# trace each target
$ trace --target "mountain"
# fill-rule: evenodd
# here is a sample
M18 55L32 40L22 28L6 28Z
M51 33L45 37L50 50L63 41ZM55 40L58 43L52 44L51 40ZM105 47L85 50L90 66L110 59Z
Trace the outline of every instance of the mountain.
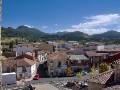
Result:
M20 27L16 28L16 32L17 30L20 34L20 36L25 37L29 39L29 38L33 39L31 38L35 39L38 39L42 37L42 36L48 34L46 33L45 33L35 28L31 28L26 26L18 26Z
M120 32L114 31L112 30L101 34L89 35L79 31L71 32L59 32L52 34L43 32L38 29L30 27L28 27L24 25L17 27L16 29L11 27L5 28L6 27L2 27L2 37L15 37L26 38L28 40L37 40L35 41L40 40L59 40L74 41L87 41L87 40L91 41L94 40L92 41L99 40L97 41L104 40L119 40L120 38Z
M58 32L51 35L51 34L43 36L43 39L46 40L60 40L73 41L79 41L88 39L90 36L81 32L77 31L73 32Z
M4 37L15 37L19 35L18 30L17 32L14 28L10 27L7 28L1 27L1 36Z
M70 32L65 31L63 32L57 32L56 34L59 36L61 36Z
M25 38L29 40L32 40L30 39L35 40L39 39L43 36L48 34L46 33L45 33L35 28L31 28L23 25L21 26L20 26L15 29L11 27L6 28L2 27L2 35L1 33L2 37L18 37Z
M111 31L105 32L106 33L92 35L92 38L97 39L112 40L111 39L113 40L116 39L120 39L120 32L119 32L112 30Z
M74 31L76 32L69 32L65 33L59 37L61 38L61 39L69 41L70 40L75 41L79 41L87 39L90 37L89 35L79 31Z

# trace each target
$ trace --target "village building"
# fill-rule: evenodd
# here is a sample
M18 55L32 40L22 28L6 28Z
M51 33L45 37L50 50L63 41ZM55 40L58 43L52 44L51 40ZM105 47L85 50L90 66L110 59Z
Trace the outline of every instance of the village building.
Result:
M5 59L2 63L2 72L5 73L16 72L16 64L15 57L8 57L10 58L5 58Z
M85 55L69 55L69 60L71 61L71 65L74 66L78 66L83 69L83 70L88 68L88 64L89 60Z
M89 84L88 89L89 90L109 90L109 88L112 88L111 90L114 90L113 87L114 89L117 85L117 88L115 89L117 90L118 87L120 87L116 84L119 84L120 82L120 53L115 53L117 54L114 54L104 61L107 63L107 64L113 66L107 71L92 77L88 80L88 86Z
M105 61L103 60L107 58L109 54L107 53L98 53L95 51L86 51L85 56L87 56L89 58L89 62L92 67L94 64L95 67L100 66L98 65L104 62Z
M6 58L3 62L2 66L3 70L3 73L8 73L15 72L17 76L16 75L17 79L28 78L33 77L36 73L36 61L32 55L32 53L28 52L27 53L16 57L12 57Z
M14 50L16 53L16 57L26 53L27 52L32 52L33 54L34 50L34 47L30 44L19 44L15 47L17 48L14 48Z
M83 48L72 48L72 49L65 52L69 55L84 55L85 54L85 50L84 52Z
M33 77L36 73L36 65L35 61L34 61L30 59L24 58L18 58L20 59L16 59L17 64L17 68L16 66L17 70L16 70L17 76L18 79L24 78L28 78Z
M37 54L37 59L40 64L45 63L43 62L47 61L47 57L48 53L44 51L38 51Z
M120 51L120 45L99 45L101 46L97 46L97 52L100 53L109 53L109 55L116 54L114 53L119 53Z
M40 50L46 51L49 52L54 52L55 50L55 49L54 45L51 45L45 42L43 42L39 44L35 47L38 48Z
M48 66L48 71L49 75L52 73L54 73L54 70L59 67L62 67L60 66L65 65L68 60L68 57L66 53L57 51L56 52L50 53L48 56L48 62L47 60Z

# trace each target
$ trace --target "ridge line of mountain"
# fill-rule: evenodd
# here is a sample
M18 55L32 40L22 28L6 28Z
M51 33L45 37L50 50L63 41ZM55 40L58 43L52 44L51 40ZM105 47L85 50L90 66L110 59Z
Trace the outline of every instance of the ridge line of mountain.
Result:
M33 28L30 28L26 26L22 25L24 26L19 26L16 28L10 27L6 27L8 28L2 27L1 31L2 29L2 37L24 37L28 39L32 39L32 38L36 40L37 39L52 40L56 39L71 40L78 40L76 41L87 39L120 39L120 32L115 31L113 30L103 33L99 34L89 35L85 33L79 31L69 32L64 32L50 33L46 33L42 31L41 31L38 29L31 27Z

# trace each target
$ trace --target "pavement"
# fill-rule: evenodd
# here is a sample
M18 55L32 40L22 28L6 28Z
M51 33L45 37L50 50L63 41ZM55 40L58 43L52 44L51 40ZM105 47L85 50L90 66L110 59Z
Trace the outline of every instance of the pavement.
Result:
M57 88L50 84L35 84L31 86L35 87L35 89L33 90L61 90ZM15 87L13 88L5 88L5 90L23 90L22 88L24 87ZM20 89L18 89L18 88L19 88ZM3 90L4 90L4 89L3 88Z
M116 85L102 89L103 90L120 90L120 85Z
M32 80L31 82L32 84L41 83L47 83L53 81L73 81L77 80L84 81L90 78L90 76L84 76L79 79L75 76L76 77L63 77L49 78L41 78L38 80Z
M59 89L50 84L37 84L32 86L36 87L35 88L35 90L59 90Z

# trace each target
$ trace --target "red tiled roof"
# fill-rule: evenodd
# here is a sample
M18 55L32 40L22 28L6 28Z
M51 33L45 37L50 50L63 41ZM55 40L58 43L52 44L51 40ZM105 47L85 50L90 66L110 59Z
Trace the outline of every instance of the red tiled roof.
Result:
M16 60L15 59L14 61L15 57L8 57L10 58L5 58L7 59L3 60L3 64L5 67L12 66L16 64Z
M28 54L25 54L18 56L14 59L26 58L33 60L34 58L34 57Z
M63 52L54 52L52 53L47 56L48 60L67 60L68 58L67 54Z
M15 57L10 57L8 58L3 61L3 65L8 66L13 66L17 64L18 67L26 66L30 66L35 64L35 61L27 58L19 58L15 59Z
M103 84L107 84L106 83L110 78L114 72L114 70L111 70L104 72L91 78L87 81L92 82Z
M26 52L25 54L32 56L34 54L31 52Z
M26 67L31 66L35 64L35 61L25 58L21 58L23 59L18 59L16 60L18 68L19 67L26 66L28 66Z

